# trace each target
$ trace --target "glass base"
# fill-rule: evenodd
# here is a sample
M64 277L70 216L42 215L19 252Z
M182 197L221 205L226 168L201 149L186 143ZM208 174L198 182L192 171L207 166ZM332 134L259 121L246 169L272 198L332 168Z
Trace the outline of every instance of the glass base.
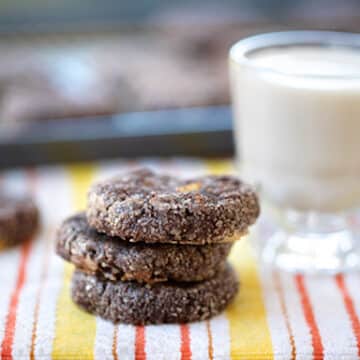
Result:
M291 212L286 214L286 220L281 229L272 234L266 242L262 252L262 257L265 262L273 266L287 271L307 273L336 273L360 269L360 257L359 240L350 227L346 217L337 215L303 214Z

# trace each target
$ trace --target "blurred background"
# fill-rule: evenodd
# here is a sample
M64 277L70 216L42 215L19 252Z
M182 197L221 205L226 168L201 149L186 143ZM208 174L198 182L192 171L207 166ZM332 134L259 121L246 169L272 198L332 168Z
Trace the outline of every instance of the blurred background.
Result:
M290 0L165 1L66 0L60 1L30 0L26 1L2 0L0 4L0 167L38 163L90 159L95 157L173 155L231 155L233 150L231 130L231 113L228 107L230 101L227 68L227 55L230 45L246 36L264 32L294 29L323 29L358 32L360 28L360 2L355 0L300 0L295 2Z

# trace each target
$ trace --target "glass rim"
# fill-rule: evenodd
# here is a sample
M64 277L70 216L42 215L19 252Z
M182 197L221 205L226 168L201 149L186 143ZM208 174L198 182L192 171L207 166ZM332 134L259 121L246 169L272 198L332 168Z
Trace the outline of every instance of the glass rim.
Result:
M304 46L308 45L312 46L337 47L350 48L360 50L360 34L348 32L313 30L295 30L293 31L284 31L265 33L248 37L241 40L232 45L229 51L229 59L238 64L244 65L257 71L275 74L288 77L292 77L314 79L356 80L360 79L360 74L342 74L336 75L318 74L307 74L291 73L256 64L247 56L249 53L268 48L296 45Z

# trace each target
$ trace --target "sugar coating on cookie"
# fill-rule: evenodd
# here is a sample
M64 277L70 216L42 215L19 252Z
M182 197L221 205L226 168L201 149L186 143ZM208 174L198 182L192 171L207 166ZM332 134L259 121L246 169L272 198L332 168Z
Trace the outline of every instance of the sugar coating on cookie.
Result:
M233 270L229 265L210 279L202 282L188 283L159 283L145 286L135 282L119 282L115 283L102 280L98 277L81 272L77 270L74 274L72 280L72 297L74 302L87 311L114 322L122 322L136 325L145 324L178 323L184 323L208 319L222 312L235 296L238 290L238 280Z
M90 225L99 231L110 236L118 236L128 241L154 243L202 244L230 242L247 233L248 227L254 223L260 212L258 199L253 189L237 178L232 176L206 176L185 180L169 176L159 175L147 169L140 169L93 185L88 193L87 216Z
M111 237L98 233L90 227L84 214L80 213L65 220L58 230L56 248L57 253L66 260L71 262L79 269L87 273L96 275L112 281L120 280L124 281L131 280L149 283L172 280L177 281L200 281L213 277L216 272L223 268L233 243L215 244L199 246L195 245L156 244L134 243L129 243L117 237Z
M16 245L30 239L35 233L39 225L39 211L33 200L29 197L11 194L0 193L0 243L1 247L6 247Z

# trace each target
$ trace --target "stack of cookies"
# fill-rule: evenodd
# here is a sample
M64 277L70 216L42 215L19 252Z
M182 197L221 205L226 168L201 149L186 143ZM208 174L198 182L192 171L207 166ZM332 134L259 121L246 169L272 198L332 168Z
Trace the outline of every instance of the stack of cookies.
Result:
M59 229L57 240L57 253L77 267L72 280L72 300L85 310L115 322L121 322L134 324L181 323L207 319L221 312L237 293L238 283L235 273L226 260L234 241L247 233L248 226L254 223L260 211L256 195L251 188L236 178L228 176L208 176L187 180L181 180L174 177L158 175L148 170L141 169L96 184L89 190L86 214L78 214L66 220Z

